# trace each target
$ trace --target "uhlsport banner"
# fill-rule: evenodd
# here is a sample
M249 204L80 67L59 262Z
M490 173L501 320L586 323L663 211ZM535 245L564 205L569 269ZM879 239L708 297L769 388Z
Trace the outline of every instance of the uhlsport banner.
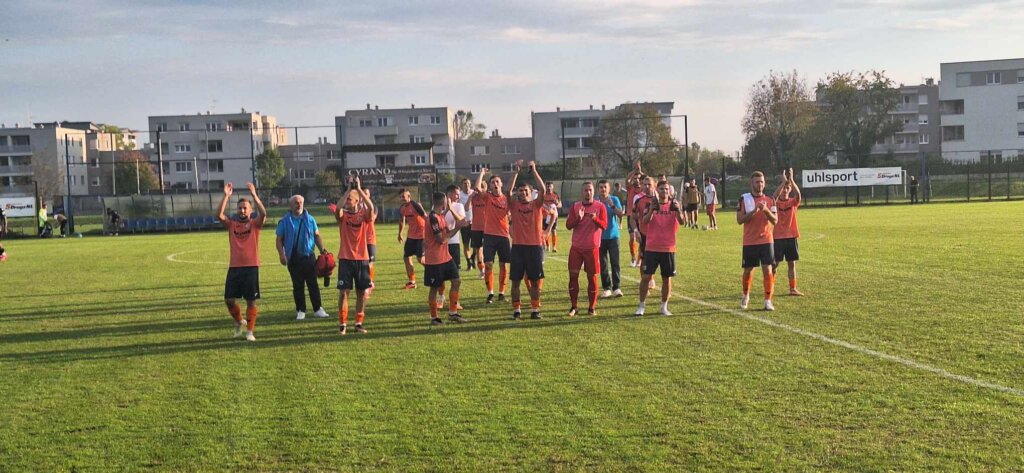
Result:
M848 187L882 185L902 185L902 169L898 167L887 167L885 168L859 168L816 170L804 170L802 174L803 188L829 187Z
M9 217L30 217L35 215L35 201L33 197L4 197L0 196L0 208L3 208L4 214Z

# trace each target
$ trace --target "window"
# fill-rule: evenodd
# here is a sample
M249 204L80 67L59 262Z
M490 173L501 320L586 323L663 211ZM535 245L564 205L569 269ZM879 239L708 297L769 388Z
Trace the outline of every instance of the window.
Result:
M918 124L921 125L927 125L929 122L928 115L924 114L920 114L919 117Z
M187 122L180 122L179 125L179 131L190 131L190 124Z
M911 103L911 96L909 95L904 95L902 96L903 102L903 104L908 105Z
M177 153L186 153L191 152L191 144L175 144L174 147L174 152Z
M295 179L315 179L315 169L293 169Z
M367 119L359 119L358 122L358 126L361 127L372 127L374 122L370 119L366 118Z
M481 163L475 163L471 165L471 172L474 173L478 173L486 167L487 166Z
M1018 96L1017 99L1017 110L1020 111L1024 111L1024 96Z
M579 128L579 119L575 118L566 118L561 120L561 126L564 128Z
M385 127L390 126L392 122L390 118L391 117L378 117L377 120L377 126L380 127Z
M1001 84L1001 72L990 72L986 74L986 84L991 85Z
M1017 131L1018 137L1024 137L1024 123L1018 123L1017 126Z
M593 140L591 137L584 137L580 139L582 148L592 148L592 144Z
M99 159L97 158L90 158L89 161L91 167L95 168L99 168L100 166Z
M579 140L580 142L579 138L566 138L565 141L565 147L569 149L575 149L580 147Z
M209 172L216 172L220 173L224 172L224 160L208 160L208 166Z
M1017 73L1017 83L1019 84L1024 83L1024 70L1019 70Z
M964 141L965 137L964 130L964 125L958 126L942 126L942 142L955 141Z
M912 121L908 118L903 118L903 124L906 125L910 124L910 121Z
M918 104L921 105L927 105L928 103L928 96L924 94L920 94L918 97Z
M940 102L940 113L944 115L956 115L964 113L964 100L949 100Z
M170 149L170 145L166 142L162 142L160 146L160 152L163 154L168 154Z
M295 153L294 160L297 161L313 161L313 152L307 151L298 151Z
M193 171L193 163L190 161L178 161L174 163L175 167L175 172L180 173L188 173Z
M224 131L226 130L224 122L210 122L206 124L206 128L209 131Z
M394 155L375 155L377 167L382 168L394 168L396 156Z
M433 125L441 125L442 121L441 116L437 115L434 115L430 117L430 124Z
M489 154L489 146L483 145L476 145L471 147L471 154L475 156L485 155Z
M587 128L596 128L599 124L599 119L595 118L580 119L580 127Z
M375 135L375 144L395 144L396 139L396 135Z
M520 154L520 148L518 143L504 143L503 146L503 154Z
M408 118L408 122L410 126L415 126L419 125L419 117L417 116L409 116Z
M336 161L341 159L340 153L338 151L332 150L328 150L328 155L327 160L330 161Z
M427 138L426 136L416 135L410 135L410 143L424 143L428 142Z
M919 138L920 145L921 144L929 144L930 142L930 135L928 134L921 134Z
M91 184L91 186L96 187L102 186L101 185L101 178L97 176L98 177L93 177Z
M411 156L411 160L413 165L426 165L428 161L427 160L427 155L417 154Z
M168 128L166 123L157 123L156 126L156 131L160 132L167 131Z
M223 144L222 140L212 140L208 142L207 151L213 153L223 152Z

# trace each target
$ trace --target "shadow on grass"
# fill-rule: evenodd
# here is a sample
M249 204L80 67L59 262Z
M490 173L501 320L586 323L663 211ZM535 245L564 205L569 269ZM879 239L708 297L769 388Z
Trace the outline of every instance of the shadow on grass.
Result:
M219 284L201 285L185 285L169 286L145 287L137 287L113 289L95 290L86 290L85 293L92 294L112 294L128 292L163 291L181 289L194 289L219 287L223 288L223 283ZM67 290L62 292L53 292L43 293L35 292L16 295L4 295L5 300L33 299L55 297L60 298L69 296Z

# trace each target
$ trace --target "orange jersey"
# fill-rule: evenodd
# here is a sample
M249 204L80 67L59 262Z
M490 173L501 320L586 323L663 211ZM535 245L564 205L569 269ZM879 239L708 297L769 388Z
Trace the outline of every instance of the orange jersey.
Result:
M424 238L424 265L434 265L446 263L452 259L448 249L448 239L444 234L448 229L447 223L443 216L430 212L427 218L431 233ZM440 237L436 236L441 233Z
M637 194L641 193L641 188L637 186L632 186L627 190L626 211L627 215L633 215L633 205L634 199Z
M557 206L561 201L560 196L555 191L550 193L545 193L543 201L543 204L548 206L553 209L556 209L555 217L557 217Z
M778 217L778 221L774 228L774 239L800 238L797 221L797 212L799 205L799 201L790 197L789 199L777 200L776 203Z
M752 218L743 225L743 246L760 245L774 242L773 233L773 226L764 213L754 210L754 214ZM760 196L753 197L753 204L755 209L760 203L764 202L769 209L774 209L774 203L773 199L763 194ZM740 211L747 212L744 206L743 199L741 199L738 207Z
M230 259L229 267L233 268L242 267L258 267L260 264L258 254L258 240L261 227L255 224L252 217L244 221L239 220L237 216L233 216L228 219L228 227L230 251Z
M424 234L425 220L424 218L425 214L421 205L415 201L411 201L400 206L400 215L405 219L408 226L407 239L424 239Z
M634 209L637 220L637 225L641 234L646 235L648 230L649 223L645 223L643 217L649 206L654 205L655 199L651 196L647 196L646 194L640 193L634 205Z
M545 213L543 209L547 203L539 199L526 203L522 203L517 199L513 198L509 202L511 216L512 230L512 244L517 245L542 246L543 242L543 221Z
M358 261L365 261L369 259L367 247L369 229L373 216L368 208L363 208L355 212L351 212L347 210L340 210L340 215L336 215L336 220L339 228L340 242L340 248L337 255L339 259Z
M375 219L376 215L373 215L373 218L369 219L366 223L367 227L367 244L376 245ZM365 210L369 210L368 208Z
M469 203L471 207L473 218L471 224L471 231L484 231L486 216L487 198L485 193L474 191L470 198Z
M496 196L488 192L482 194L486 200L487 204L484 210L485 221L483 230L486 235L500 236L508 238L510 236L509 227L509 207L508 196L504 195ZM474 220L478 217L474 210Z

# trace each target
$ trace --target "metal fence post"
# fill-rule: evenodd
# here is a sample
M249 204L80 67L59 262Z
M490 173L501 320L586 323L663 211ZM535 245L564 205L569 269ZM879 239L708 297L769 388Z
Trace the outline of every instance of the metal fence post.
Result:
M966 163L967 183L967 201L970 202L971 198L971 193L970 180L971 182L970 176L971 178L970 171L970 163L968 162Z
M988 173L988 200L991 201L992 199L992 169L993 159L990 150L988 153L987 167Z

